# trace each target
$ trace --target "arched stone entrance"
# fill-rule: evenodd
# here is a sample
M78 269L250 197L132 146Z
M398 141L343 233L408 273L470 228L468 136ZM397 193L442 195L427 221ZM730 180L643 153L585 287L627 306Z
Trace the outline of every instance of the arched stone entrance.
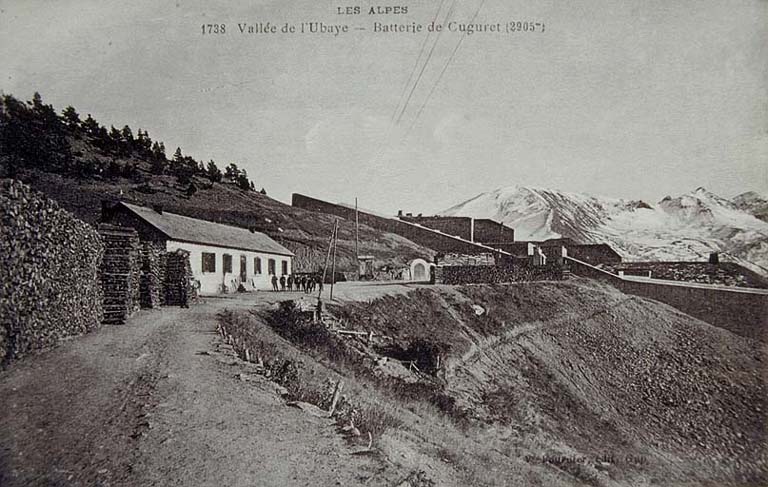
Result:
M430 281L430 269L435 265L430 263L423 259L416 259L411 262L410 267L410 281L425 282Z

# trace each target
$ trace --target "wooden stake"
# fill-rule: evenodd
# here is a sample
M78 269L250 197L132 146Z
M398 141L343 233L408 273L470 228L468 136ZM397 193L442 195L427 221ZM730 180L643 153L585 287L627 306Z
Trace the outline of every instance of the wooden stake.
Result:
M329 411L329 418L334 414L340 396L344 386L343 380L339 380L336 384L334 391L332 402Z
M338 223L338 219L334 221L334 225L331 236L329 241L329 245L324 267L323 266L323 271L322 280L320 286L318 286L318 299L320 299L322 287L325 283L326 275L329 262L331 254L331 250L333 245L333 241L336 234L336 230Z
M333 300L333 291L335 280L335 265L336 255L338 236L338 219L336 224L335 231L333 243L333 249L332 268L331 279L330 296L330 300Z
M360 269L359 248L359 228L358 205L358 200L356 196L355 201L355 252L357 272L358 280L360 279Z

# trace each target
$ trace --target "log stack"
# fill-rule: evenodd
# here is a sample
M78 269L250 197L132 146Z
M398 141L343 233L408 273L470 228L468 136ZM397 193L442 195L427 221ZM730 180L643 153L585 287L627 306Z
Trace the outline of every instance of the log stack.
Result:
M521 266L513 267L489 265L476 265L436 266L435 271L436 283L453 285L487 283L522 282L527 281L550 280L563 280L563 270L561 266L555 264L543 266Z
M192 284L192 280L193 276L188 252L181 249L174 251L165 254L165 281L164 292L166 305L188 306L189 303L197 298L196 291Z
M82 334L98 327L102 317L102 293L99 278L99 270L104 248L95 229L61 208L53 201L16 180L0 179L0 360L7 362L36 350L54 345L64 337Z
M140 283L140 304L142 308L155 308L159 307L163 304L164 296L163 284L165 280L165 273L164 250L162 246L152 242L145 241L141 243L141 263L142 265Z
M105 224L100 224L98 230L105 247L101 270L101 276L104 299L104 315L103 324L124 324L127 318L139 309L140 297L140 276L141 272L140 245L137 232L131 228Z
M447 253L438 259L439 264L446 266L471 266L488 265L492 266L497 264L493 254L489 253L483 253L470 255L455 253Z

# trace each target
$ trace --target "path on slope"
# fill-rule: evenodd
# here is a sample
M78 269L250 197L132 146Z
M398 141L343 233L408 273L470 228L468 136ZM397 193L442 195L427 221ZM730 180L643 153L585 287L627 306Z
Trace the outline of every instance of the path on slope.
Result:
M104 327L97 332L70 341L53 350L21 360L0 374L0 485L163 485L356 485L367 479L379 468L374 459L349 455L345 443L328 420L316 418L294 408L286 407L267 380L242 381L238 377L244 365L231 356L216 351L222 345L216 333L216 313L225 308L270 304L283 292L273 295L259 294L232 299L212 298L188 309L172 308L139 311L125 326Z

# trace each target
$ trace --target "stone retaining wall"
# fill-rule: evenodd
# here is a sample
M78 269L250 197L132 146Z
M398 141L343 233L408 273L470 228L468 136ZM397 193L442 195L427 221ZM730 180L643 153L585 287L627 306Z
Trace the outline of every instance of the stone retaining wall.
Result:
M742 336L768 342L768 293L758 290L751 291L743 288L704 285L692 283L646 280L625 279L580 261L566 257L569 269L575 274L609 283L625 293L656 300L674 307L689 315Z

